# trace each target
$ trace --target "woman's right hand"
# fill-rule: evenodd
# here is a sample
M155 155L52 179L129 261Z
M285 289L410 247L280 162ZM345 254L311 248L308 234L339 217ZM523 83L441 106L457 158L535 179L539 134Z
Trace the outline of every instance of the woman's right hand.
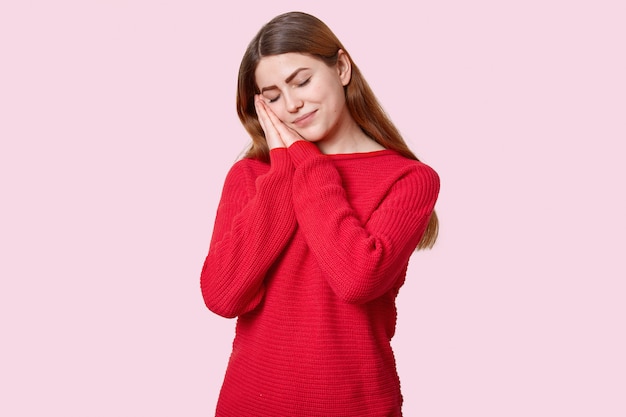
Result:
M284 124L272 111L263 100L262 96L256 94L255 99L255 106L259 122L264 132L269 149L288 147L296 141L304 139L297 133Z

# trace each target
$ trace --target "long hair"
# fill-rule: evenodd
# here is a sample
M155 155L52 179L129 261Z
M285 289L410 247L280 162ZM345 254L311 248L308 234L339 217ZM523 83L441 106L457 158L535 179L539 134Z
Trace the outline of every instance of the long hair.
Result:
M348 52L327 25L314 16L301 12L288 12L274 18L262 27L247 47L241 62L239 70L236 105L239 118L252 139L250 146L244 156L250 158L269 162L269 150L263 130L258 120L254 104L254 95L259 93L255 78L255 70L262 57L290 53L302 53L318 58L330 66L336 65L339 49L343 50L351 64L352 70L351 80L345 88L346 104L351 116L365 133L385 148L393 150L410 159L419 160L409 148L397 129L381 106L370 87L353 61ZM435 243L438 233L438 219L434 210L417 249L431 248Z

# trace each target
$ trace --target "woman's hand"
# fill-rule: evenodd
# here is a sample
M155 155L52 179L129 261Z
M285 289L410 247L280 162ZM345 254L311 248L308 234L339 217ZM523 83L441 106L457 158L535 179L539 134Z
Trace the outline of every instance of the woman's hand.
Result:
M298 133L284 124L265 103L260 95L255 95L255 106L258 118L259 121L264 132L269 149L288 147L295 142L303 139Z

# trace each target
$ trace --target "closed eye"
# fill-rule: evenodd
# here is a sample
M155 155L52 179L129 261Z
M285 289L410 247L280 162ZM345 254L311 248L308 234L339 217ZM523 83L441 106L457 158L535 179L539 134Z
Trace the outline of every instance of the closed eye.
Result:
M297 84L296 86L299 87L303 87L305 86L310 82L311 78L310 76L309 78L308 78L302 82ZM268 98L268 103L273 103L277 101L280 97L280 95L275 96L277 97L272 98Z

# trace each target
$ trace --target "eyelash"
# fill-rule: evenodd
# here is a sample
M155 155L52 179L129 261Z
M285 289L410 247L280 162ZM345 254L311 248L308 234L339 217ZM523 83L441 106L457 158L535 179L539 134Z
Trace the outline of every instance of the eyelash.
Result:
M308 84L311 79L311 76L301 83L296 86L298 87L303 87ZM277 97L268 100L269 103L273 103L277 101L280 97L280 95L277 96Z

